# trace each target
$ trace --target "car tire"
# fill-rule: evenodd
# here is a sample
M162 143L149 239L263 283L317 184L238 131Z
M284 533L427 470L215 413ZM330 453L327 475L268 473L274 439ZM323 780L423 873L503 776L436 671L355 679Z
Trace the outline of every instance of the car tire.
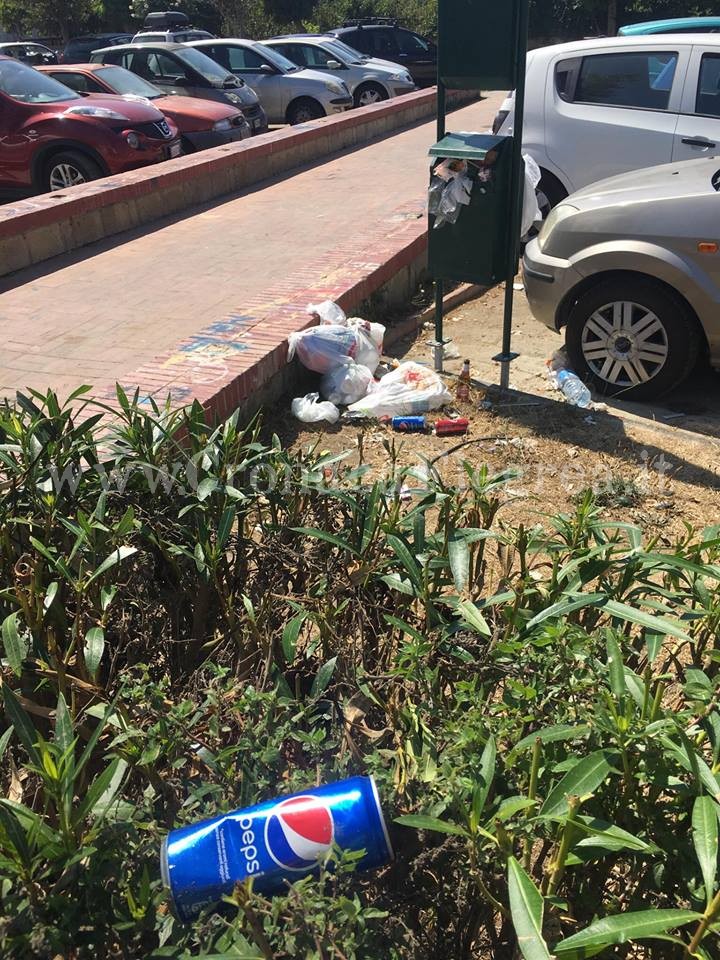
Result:
M188 155L196 152L196 148L194 146L188 138L183 136L181 140L182 155Z
M696 319L685 302L670 288L647 277L628 275L601 281L582 295L570 310L566 332L566 347L572 367L580 378L602 395L636 399L654 398L670 392L686 379L697 362L701 339Z
M302 97L290 104L287 111L287 119L289 124L295 125L324 117L326 114L321 104L317 101L308 97Z
M552 174L545 170L542 170L542 175L540 180L536 189L536 193L538 204L543 220L546 218L550 210L567 198L568 193L560 181Z
M388 99L388 93L380 84L372 82L367 82L359 85L355 90L353 95L355 107L367 106Z
M92 159L77 151L64 151L53 155L50 159L46 161L43 168L42 185L45 192L53 192L101 178L104 174L99 165Z

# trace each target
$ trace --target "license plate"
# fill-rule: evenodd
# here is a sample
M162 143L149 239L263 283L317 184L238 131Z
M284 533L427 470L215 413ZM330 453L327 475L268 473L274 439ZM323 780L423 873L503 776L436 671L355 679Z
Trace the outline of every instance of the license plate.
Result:
M173 144L169 147L169 158L173 158L177 157L181 155L181 144L182 143L178 142Z
M255 131L261 127L261 120L262 119L258 118L252 121L252 127Z

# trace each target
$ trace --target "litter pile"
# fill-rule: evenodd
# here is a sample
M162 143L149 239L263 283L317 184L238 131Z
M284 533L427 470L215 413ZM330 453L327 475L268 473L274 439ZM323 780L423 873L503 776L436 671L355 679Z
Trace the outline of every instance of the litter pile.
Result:
M296 356L306 368L321 375L319 391L294 399L291 408L294 415L303 422L316 422L324 420L334 424L341 416L339 407L346 407L344 418L389 418L407 415L419 415L437 409L453 399L437 373L424 365L411 361L391 365L380 364L385 329L383 325L356 318L348 318L339 306L330 300L319 304L308 304L307 312L319 319L319 325L289 336L289 360Z

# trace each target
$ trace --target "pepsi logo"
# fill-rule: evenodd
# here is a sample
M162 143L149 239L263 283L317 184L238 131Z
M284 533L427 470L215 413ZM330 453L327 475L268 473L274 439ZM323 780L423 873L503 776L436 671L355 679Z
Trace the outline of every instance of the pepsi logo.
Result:
M334 824L330 808L318 797L308 795L290 798L277 804L268 815L265 824L265 842L268 853L279 866L292 871L304 871L312 868L321 856L331 848L334 837Z

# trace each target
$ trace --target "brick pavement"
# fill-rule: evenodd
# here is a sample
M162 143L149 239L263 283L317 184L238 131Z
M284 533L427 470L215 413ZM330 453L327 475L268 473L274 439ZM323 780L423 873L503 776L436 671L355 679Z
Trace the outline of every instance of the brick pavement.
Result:
M397 246L414 242L422 233L422 210L427 178L427 149L434 139L434 124L427 123L249 189L233 197L196 209L191 216L170 218L58 258L0 281L0 328L5 335L0 360L0 395L11 395L16 389L52 387L63 394L86 382L104 394L115 379L153 394L171 388L179 400L191 395L204 399L225 384L224 409L229 409L245 391L254 389L283 363L282 340L306 321L301 308L316 290L339 296L389 260ZM450 128L485 130L493 118L500 98L494 96L453 113Z

